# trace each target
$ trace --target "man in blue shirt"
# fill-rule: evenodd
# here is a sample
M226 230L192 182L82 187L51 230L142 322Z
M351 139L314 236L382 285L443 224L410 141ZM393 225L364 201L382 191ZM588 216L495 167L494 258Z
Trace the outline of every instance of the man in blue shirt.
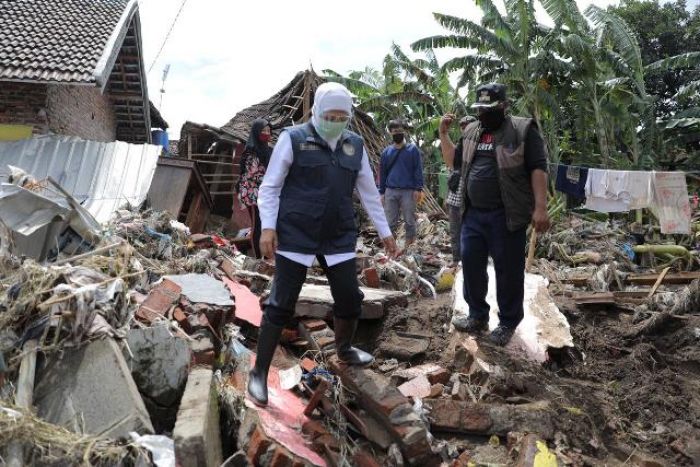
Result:
M388 127L394 143L383 150L380 163L380 184L379 191L382 196L386 217L393 233L395 232L399 221L399 215L402 215L406 226L405 246L408 246L414 242L416 237L416 206L422 195L423 185L423 166L421 152L415 144L406 143L406 126L402 120L391 120Z

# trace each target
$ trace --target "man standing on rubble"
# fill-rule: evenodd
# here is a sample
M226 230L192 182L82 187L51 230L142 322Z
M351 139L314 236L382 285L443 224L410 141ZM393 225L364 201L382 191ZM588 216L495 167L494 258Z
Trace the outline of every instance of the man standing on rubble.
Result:
M423 167L421 151L415 144L406 142L406 124L401 120L393 120L389 122L388 128L394 143L383 150L381 155L380 164L380 183L379 192L381 193L385 211L392 232L396 232L400 215L402 215L405 225L405 247L410 245L416 240L416 207L422 196L423 184Z
M264 304L264 314L259 334L255 366L249 374L248 392L254 402L264 406L268 400L267 379L269 367L282 330L294 313L297 300L309 267L316 258L327 275L334 302L334 325L337 356L343 362L355 365L369 364L374 359L370 354L351 346L360 313L363 296L357 280L355 253L357 230L354 219L353 193L356 188L361 201L377 229L389 256L394 257L397 251L396 244L384 214L362 137L346 129L352 117L352 97L345 87L336 83L325 83L317 88L310 122L288 128L281 134L272 154L258 197L262 229L260 244L264 256L275 259L275 274L270 294Z
M459 191L459 183L463 148L461 136L456 146L452 141L449 135L449 128L456 117L452 114L447 114L442 117L440 124L439 131L441 150L444 162L451 172L448 182L448 195L446 201L449 211L449 220L453 261L453 267L457 265L461 259L461 243L460 239L461 233L462 217L461 207L462 197ZM477 120L472 116L466 116L461 118L459 122L460 132L463 132L468 124Z
M489 307L486 298L488 287L487 263L489 255L493 260L496 277L497 302L499 307L499 324L490 335L490 341L501 346L507 344L523 317L524 281L526 230L530 223L537 232L545 232L551 226L547 210L547 151L537 126L531 118L515 117L507 114L508 104L505 85L497 83L480 85L476 90L476 100L472 107L478 111L478 120L465 127L462 138L463 153L459 189L462 193L461 208L463 217L461 242L464 277L464 296L469 308L469 318L455 320L454 325L459 330L476 334L488 329Z

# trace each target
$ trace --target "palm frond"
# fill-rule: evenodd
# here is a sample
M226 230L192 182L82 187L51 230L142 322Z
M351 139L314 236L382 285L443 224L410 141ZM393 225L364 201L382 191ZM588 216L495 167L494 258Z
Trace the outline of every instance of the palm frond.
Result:
M465 55L467 56L458 57L451 59L444 63L442 68L447 72L450 72L462 70L473 70L478 67L488 69L492 69L498 67L503 67L503 62L500 60L492 57L481 55Z
M541 3L545 10L557 26L565 25L572 31L583 32L587 30L585 19L581 13L575 1L576 0L541 0Z
M670 57L651 63L644 68L646 72L654 72L681 69L686 68L695 68L700 67L700 52L689 52Z
M500 54L517 54L517 51L513 43L506 38L502 38L492 31L485 27L466 19L438 13L434 13L434 17L439 24L449 30L456 33L461 34L474 40L480 42L476 48L481 49L489 46L494 49Z
M347 78L332 70L328 69L323 71L323 78L328 81L342 84L355 94L359 91L375 92L379 92L379 90L370 84L358 79Z
M463 35L437 35L428 37L418 40L411 44L412 51L422 51L430 49L445 48L451 47L454 48L476 48L483 45L480 41Z
M586 16L591 19L596 28L605 30L606 36L610 38L613 47L623 58L632 72L634 76L639 82L643 82L643 68L640 48L637 36L633 31L621 17L613 13L603 9L595 5L590 5L585 11Z

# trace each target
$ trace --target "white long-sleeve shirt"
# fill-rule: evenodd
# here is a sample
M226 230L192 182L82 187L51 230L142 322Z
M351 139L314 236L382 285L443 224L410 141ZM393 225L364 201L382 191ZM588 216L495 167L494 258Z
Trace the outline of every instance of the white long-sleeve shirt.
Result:
M280 200L280 194L291 165L293 161L293 150L291 140L287 132L282 132L274 148L262 183L259 189L258 198L258 206L262 229L276 229ZM391 235L391 231L388 225L377 188L375 184L366 149L363 149L361 168L356 179L356 187L362 204L376 228L381 238L385 238ZM277 253L291 260L309 267L313 264L315 255L284 251L277 251ZM331 266L356 257L355 252L325 255L326 263ZM330 148L335 148L338 142L337 140L329 142Z

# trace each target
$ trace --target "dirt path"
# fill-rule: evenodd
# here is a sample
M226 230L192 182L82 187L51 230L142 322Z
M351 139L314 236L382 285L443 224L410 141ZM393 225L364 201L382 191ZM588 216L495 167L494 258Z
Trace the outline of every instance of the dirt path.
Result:
M593 308L579 309L564 297L556 297L557 304L569 321L577 350L553 356L552 361L543 367L481 341L481 348L490 361L502 367L502 374L490 378L483 402L501 402L549 400L556 411L557 448L575 464L619 465L634 456L652 457L667 465L693 465L700 462L697 451L700 438L700 317L691 315L686 319L677 319L656 334L635 340L624 340L623 335L632 323L632 314ZM407 308L392 308L381 326L366 324L361 335L377 358L375 368L387 371L395 365L385 350L397 336L426 337L428 344L426 351L411 358L398 358L398 368L429 362L439 363L451 370L454 356L448 351L452 335L448 331L451 314L451 301L448 292L435 300L425 298L412 301ZM449 437L461 448L474 448L487 442L483 439Z

